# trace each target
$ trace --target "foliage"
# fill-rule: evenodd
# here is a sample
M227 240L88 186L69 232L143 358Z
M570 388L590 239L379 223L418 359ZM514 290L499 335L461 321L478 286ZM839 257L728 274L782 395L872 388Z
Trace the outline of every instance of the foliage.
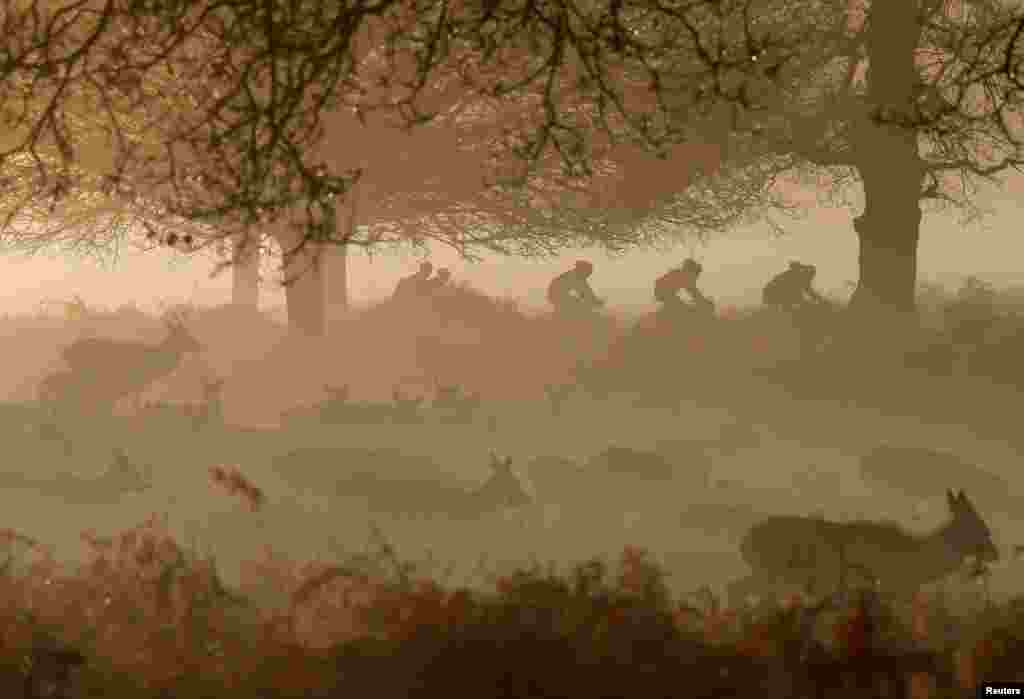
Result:
M247 568L249 576L271 579L290 600L284 610L259 605L220 584L214 562L182 551L155 518L113 539L84 534L93 561L73 574L61 573L35 542L9 531L6 542L43 555L23 569L8 567L0 581L5 620L0 681L56 682L109 696L164 696L168 692L242 697L272 691L278 696L340 696L372 690L379 696L556 696L565 697L664 696L685 683L688 696L721 696L758 687L767 695L813 696L816 691L862 692L871 686L874 696L903 696L902 680L932 685L922 696L943 696L987 678L1007 681L1020 670L1012 661L1020 649L1018 601L976 619L961 619L952 642L931 642L931 632L944 617L942 605L917 603L910 627L895 619L882 599L836 595L830 617L798 597L759 610L723 610L709 592L702 602L672 601L662 584L663 572L642 549L626 547L611 580L607 562L595 560L577 565L564 578L536 567L493 578L494 592L449 589L402 562L379 534L375 552L342 562L299 565L274 553ZM811 630L825 621L824 637ZM887 690L884 678L901 679Z
M812 185L823 197L845 191L857 166L857 133L868 122L894 122L919 132L924 167L923 198L970 206L971 187L1020 163L1014 125L1019 106L1019 11L994 1L974 3L969 13L953 13L944 2L922 6L917 87L903 111L879 111L873 90L865 87L864 52L881 62L865 13L831 0L796 3L780 0L691 3L685 10L638 2L448 3L420 0L351 6L310 3L237 4L112 2L97 11L73 4L61 12L35 0L7 3L9 50L0 72L8 135L0 152L9 225L20 211L38 225L46 208L78 196L49 234L22 225L6 229L29 248L50 243L110 245L85 218L111 233L141 222L164 235L174 226L194 229L197 242L268 225L298 226L301 240L373 246L385 241L440 239L463 251L476 245L519 254L547 253L566 245L599 242L618 250L679 235L679 227L703 234L753 220L766 207L794 214L801 206L778 197L780 177ZM416 126L431 122L459 160L458 187L442 178L424 187L381 187L367 226L335 231L336 208L365 174L364 162L339 155L361 132L342 123L348 112L369 123ZM716 152L701 156L681 146L708 143ZM380 160L386 184L400 166ZM337 153L324 157L325 137ZM663 168L652 156L673 160Z
M493 368L507 362L534 367L538 393L545 382L570 379L573 366L582 357L565 342L566 335L577 335L577 330L561 327L549 318L525 313L515 299L494 299L466 284L451 285L436 301L408 304L379 303L354 312L345 323L346 333L369 342L395 342L394 327L402 328L403 341L415 345L426 377L445 377L486 393L506 390L494 382L501 377ZM1019 301L975 279L952 292L935 285L921 285L921 328L909 337L906 346L894 349L900 367L946 376L962 373L1012 386L1024 385L1024 375L1016 358L1024 340ZM602 321L604 343L641 354L632 357L659 381L682 372L676 360L680 343L692 354L710 349L717 359L715 371L705 372L709 380L721 380L722 375L773 364L788 353L795 330L757 308L722 309L719 320L699 333L652 334L643 332L655 317L610 317ZM835 351L816 365L800 365L791 379L817 391L838 393L852 388L837 383L848 372L832 372L833 363L848 362L840 342L833 346ZM87 325L112 317L128 322L145 320L146 327L160 324L139 309L104 310L86 303L80 296L66 301L57 301L66 320ZM184 304L158 303L163 312L184 311L201 323L209 311ZM628 384L636 380L633 363L623 367ZM862 355L855 337L852 350Z
M600 560L582 562L563 575L542 566L492 576L488 590L455 589L402 559L381 534L370 553L329 561L296 562L268 548L264 559L246 562L239 589L226 589L214 560L186 549L173 539L164 520L157 516L111 538L86 531L87 564L68 574L39 543L12 530L0 533L7 560L0 570L0 688L77 682L82 695L179 696L349 696L373 691L376 696L613 696L662 697L680 693L706 697L750 694L753 686L768 696L813 696L822 692L844 696L905 696L904 680L914 684L916 696L953 696L985 679L1020 680L1021 601L988 605L975 617L955 618L938 600L918 600L908 618L883 598L841 591L820 604L798 597L750 609L726 609L707 590L676 600L667 591L662 570L642 548L626 547L616 565ZM460 321L510 333L504 344L517 348L545 323L466 287L455 291ZM253 512L264 507L265 494L241 468L222 466L209 470L209 486ZM732 311L724 322L763 330L757 314ZM258 598L257 590L268 586L281 592L279 603ZM353 321L369 323L389 309L378 308ZM956 295L931 292L951 306ZM880 384L898 384L895 374L881 376ZM779 336L766 331L765 342L776 342ZM1006 371L1020 373L1007 356Z
M781 179L815 189L820 203L846 202L862 161L863 134L874 124L894 123L919 133L924 180L920 195L923 200L954 203L975 215L981 210L969 201L975 187L1020 163L1018 60L1019 11L996 2L976 3L970 13L957 13L944 3L925 3L918 18L922 31L907 26L898 40L876 41L871 28L885 22L876 6L851 9L847 3L741 0L727 3L694 2L684 11L646 3L557 3L540 8L527 3L469 5L470 12L437 13L434 34L451 59L437 70L472 86L472 99L436 96L437 112L457 121L461 150L485 153L491 179L506 196L518 197L536 213L526 225L573 231L590 240L622 241L621 232L641 224L648 234L635 240L649 243L670 227L709 232L748 221L765 208L793 211L773 186ZM911 95L892 94L896 71L867 70L867 65L901 62L905 41L918 55ZM723 166L688 168L682 143L713 144ZM634 158L631 146L672 162L660 172L650 160ZM635 185L616 186L617 178L635 178Z

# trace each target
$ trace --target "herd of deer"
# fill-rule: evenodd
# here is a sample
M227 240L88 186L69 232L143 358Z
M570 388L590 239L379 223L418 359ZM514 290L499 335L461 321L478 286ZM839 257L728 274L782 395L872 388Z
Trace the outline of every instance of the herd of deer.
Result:
M780 584L836 583L848 568L902 596L957 570L968 557L986 564L999 558L988 526L964 492L944 491L951 518L944 525L921 537L894 525L875 521L834 522L818 517L772 515L761 517L751 508L720 506L706 516L737 517L744 529L739 549L754 574L730 587L730 596L736 598ZM131 399L138 410L147 387L171 374L186 355L204 349L179 318L168 321L168 336L158 345L83 337L60 353L69 368L46 377L39 386L39 400L51 406L110 407L122 399ZM510 460L491 455L491 477L475 491L445 489L418 482L403 490L380 480L372 471L352 474L336 483L338 494L363 497L377 509L401 512L416 508L423 512L479 516L491 510L527 505L533 500L513 471ZM736 436L716 443L675 443L658 455L613 446L592 459L588 467L610 473L619 472L650 479L670 478L682 461L707 476L710 456L738 443ZM900 487L901 466L927 450L880 447L862 458L862 476ZM358 414L367 419L380 417L371 406L350 405L347 389L328 388L329 398L320 415L341 414L352 420ZM435 402L448 409L454 420L464 419L479 406L479 396L466 396L451 387L440 389ZM377 408L396 421L412 420L423 398L407 399L396 390L389 408ZM970 483L991 492L1006 492L1005 483L977 468ZM553 413L560 413L569 392L563 386L546 389ZM204 390L208 399L218 395L223 381L205 381ZM914 484L935 482L915 469ZM124 463L114 471L122 477L130 470ZM135 485L141 482L138 474L131 474ZM542 459L532 466L546 468ZM0 479L0 487L12 486ZM203 405L218 405L209 399Z
M112 409L119 400L131 398L137 411L142 411L142 397L147 388L174 372L187 354L201 352L203 347L187 329L182 317L167 320L168 333L165 339L157 345L106 338L81 338L62 350L61 357L69 368L51 374L41 381L37 394L40 401L56 409L65 407L84 412L91 412L98 409ZM213 389L217 382L212 382L206 388Z
M404 394L399 386L393 387L391 402L355 401L351 399L349 385L338 387L325 384L323 388L328 397L325 401L312 405L286 411L281 415L286 425L296 425L303 420L312 419L321 424L341 424L356 425L385 424L406 425L424 423L426 419L423 409L426 396L411 397ZM435 382L435 394L430 404L430 410L440 424L472 424L477 418L483 403L480 393L467 394L460 385L445 385ZM488 423L493 429L495 422L492 415Z

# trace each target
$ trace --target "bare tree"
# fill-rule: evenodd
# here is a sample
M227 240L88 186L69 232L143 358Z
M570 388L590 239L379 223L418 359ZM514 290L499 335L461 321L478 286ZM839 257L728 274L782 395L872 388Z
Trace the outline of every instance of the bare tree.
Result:
M415 23L399 3L387 2L325 7L318 3L244 3L231 7L199 3L74 3L64 6L43 2L18 3L5 1L5 59L0 66L0 97L4 102L5 131L0 142L0 174L3 178L3 232L9 244L29 252L46 247L111 257L131 225L145 226L151 241L192 240L200 246L226 236L239 243L266 227L278 235L286 268L299 267L318 245L336 235L325 223L333 219L334 197L345 192L358 173L331 174L316 157L321 129L320 117L349 85L362 53L400 42L403 29ZM357 51L356 36L366 43Z
M673 145L693 141L720 144L723 165L712 178L703 180L708 198L684 192L684 210L721 193L721 184L757 183L733 202L739 209L767 203L760 185L785 174L846 198L851 183L863 186L864 212L854 222L860 245L860 278L852 303L857 308L913 309L922 201L956 204L972 215L979 213L969 196L980 179L992 180L1020 164L1019 33L1024 14L998 1L893 0L867 4L833 0L734 0L723 2L654 3L622 1L482 4L472 13L438 20L436 32L458 37L451 55L482 95L520 108L518 127L495 131L489 140L495 167L524 183L542 181L544 160L558 159L567 176L592 177L603 154L616 142L638 143L663 157Z
M764 207L790 208L771 188L783 176L812 184L841 200L858 181L864 189L864 213L856 219L861 266L854 307L912 309L922 201L951 202L970 210L972 184L995 177L1020 163L1018 38L1024 15L995 0L895 0L868 4L836 0L692 0L667 4L626 0L467 2L454 5L436 0L345 4L310 3L126 3L58 11L26 12L11 2L11 59L0 66L0 92L11 129L0 153L0 169L35 169L28 190L36 200L43 192L55 199L84 183L85 172L158 207L160 214L212 227L218 237L269 231L282 244L286 276L301 287L305 268L315 280L323 245L374 246L386 241L445 240L461 250L479 246L517 254L551 251L567 244L602 241L614 248L654 242L680 224L710 232L748 220ZM338 226L344 198L365 173L361 159L323 153L336 115L349 111L368 121L377 113L406 128L433 121L453 134L451 158L466 156L460 187L441 197L429 187L400 189L399 197L366 197L365 216L371 226ZM714 145L721 166L683 167L639 207L615 205L630 189L630 174L655 169L635 157L640 150L676 163L685 144ZM293 293L311 305L301 326L316 334L324 316L321 281L308 281L316 287ZM109 167L83 167L74 150L95 146L103 140Z

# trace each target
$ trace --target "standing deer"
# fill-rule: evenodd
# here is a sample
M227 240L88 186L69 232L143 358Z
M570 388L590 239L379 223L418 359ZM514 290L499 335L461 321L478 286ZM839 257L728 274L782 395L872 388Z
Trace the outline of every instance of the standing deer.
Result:
M210 427L216 425L223 425L223 400L222 391L226 380L222 378L211 379L204 376L201 380L202 386L202 402L185 406L185 412L192 424L193 430L197 431L205 427Z
M58 473L49 477L15 471L0 472L0 487L6 490L25 490L34 491L43 496L58 498L66 503L85 504L105 504L117 502L125 495L142 493L152 488L152 468L138 465L129 458L123 449L116 447L112 450L114 461L105 472L95 477L84 477L71 473Z
M958 496L947 490L947 502L951 516L948 522L928 534L916 536L893 523L866 521L836 522L817 518L794 516L772 516L753 526L742 540L740 551L744 560L753 569L753 575L729 585L730 604L742 603L747 593L761 594L777 583L814 587L817 594L834 592L846 578L865 579L879 585L885 595L904 600L911 598L923 585L939 580L957 571L969 555L984 563L998 560L998 554L988 526L962 491Z
M168 335L161 343L154 345L133 341L125 341L106 338L84 338L76 341L62 351L61 355L70 370L55 373L43 380L38 394L41 400L73 401L82 404L86 402L112 407L121 399L131 397L137 411L141 409L141 396L149 386L172 373L186 354L202 351L203 347L185 328L183 320L167 319Z
M89 384L88 377L69 370L63 370L48 375L41 381L37 389L37 396L41 405L48 406L50 415L54 417L57 411L57 406L72 407L79 410L85 407Z
M544 390L551 409L551 413L553 417L559 417L562 413L562 409L565 403L576 387L574 384L545 384Z

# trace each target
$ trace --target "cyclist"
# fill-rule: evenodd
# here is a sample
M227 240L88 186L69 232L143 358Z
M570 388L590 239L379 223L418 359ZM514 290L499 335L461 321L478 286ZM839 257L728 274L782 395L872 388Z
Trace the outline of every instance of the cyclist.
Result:
M680 267L672 269L657 279L654 285L654 297L660 304L659 313L674 320L684 317L696 311L704 315L714 315L715 304L697 288L697 281L702 271L702 265L692 259L687 259ZM679 297L679 291L685 291L690 298L688 302Z
M398 300L421 296L433 270L433 266L428 260L421 263L418 272L401 279L396 286L393 294L392 299Z
M765 305L782 310L789 315L799 335L802 351L812 351L827 338L827 317L822 315L822 311L827 311L831 307L826 299L814 290L812 285L816 272L815 266L794 261L790 263L789 268L771 279L763 289L762 300Z
M577 262L573 268L555 277L548 286L547 298L558 315L577 315L591 311L600 306L605 302L596 296L588 281L593 272L593 265L588 261L582 260Z
M432 295L442 291L451 283L451 273L449 269L445 268L439 268L434 277L425 280L422 284L422 293L428 295Z
M816 272L815 266L794 261L789 264L788 269L772 278L764 287L762 297L764 305L792 311L805 307L810 303L821 304L827 303L825 299L813 289L812 285Z

